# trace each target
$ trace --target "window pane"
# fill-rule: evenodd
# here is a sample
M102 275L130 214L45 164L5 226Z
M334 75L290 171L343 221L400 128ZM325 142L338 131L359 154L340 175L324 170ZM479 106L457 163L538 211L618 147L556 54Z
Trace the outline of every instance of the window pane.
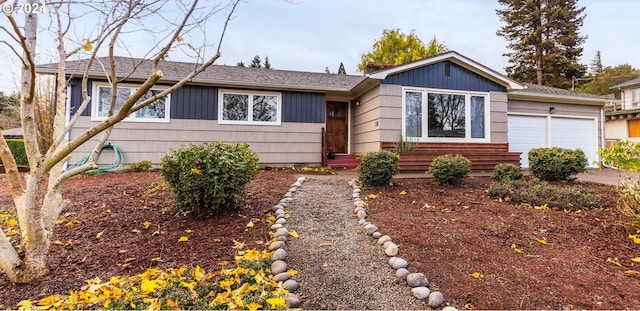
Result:
M418 92L406 92L405 97L405 137L422 137L422 93Z
M98 87L98 98L97 117L108 117L108 114L110 106L112 93L112 87ZM117 113L123 105L126 99L130 97L131 92L131 88L118 88L115 106L113 113Z
M463 95L428 93L428 137L446 137L465 138L465 95Z
M149 105L139 110L135 114L135 118L165 119L166 107L166 96L165 98L159 99L155 101ZM141 102L150 98L161 92L160 90L151 90L142 96L138 102Z
M268 122L277 122L277 96L273 96L253 95L253 121Z
M471 126L471 138L485 138L485 106L484 97L480 96L471 96Z
M244 121L248 121L248 95L236 94L223 94L223 120Z

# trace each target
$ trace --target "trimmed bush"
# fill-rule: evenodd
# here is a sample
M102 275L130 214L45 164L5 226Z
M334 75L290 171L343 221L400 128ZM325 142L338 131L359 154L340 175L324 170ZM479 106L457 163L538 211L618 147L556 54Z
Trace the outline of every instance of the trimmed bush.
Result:
M621 215L621 224L629 234L640 234L640 180L628 179L623 182L624 187L618 190L620 195L620 197L617 203L617 207Z
M146 160L141 160L143 161L136 162L131 164L130 167L133 170L139 172L145 172L150 170L152 165L150 161Z
M356 170L360 180L365 186L378 187L388 186L393 176L399 172L399 155L385 150L364 153L360 157L360 162Z
M183 146L176 150L169 150L161 160L161 172L164 178L168 183L175 195L178 209L183 212L188 211L197 215L218 213L236 209L237 204L244 193L244 187L258 172L258 155L250 150L248 144L238 144L218 142L198 144L191 144Z
M23 139L7 139L6 142L13 155L17 165L23 166L28 165L28 161L26 153Z
M523 178L523 174L519 166L509 163L502 163L504 164L499 164L495 166L493 172L491 176L492 179L500 181L515 180L519 180Z
M551 208L570 210L590 209L602 207L605 203L602 195L595 192L585 190L575 187L558 187L551 185L544 181L532 179L525 181L521 180L515 181L507 181L491 184L488 190L489 196L511 201L517 204L528 204L532 206L544 206Z
M463 179L467 176L470 170L471 162L466 158L461 155L455 155L447 154L445 155L439 156L432 161L429 168L429 172L439 183L455 185L461 183Z
M535 148L530 150L528 154L529 168L530 172L539 179L549 181L567 181L575 179L574 175L586 171L586 166L588 165L588 161L584 153L581 149L568 149L556 147L550 148Z

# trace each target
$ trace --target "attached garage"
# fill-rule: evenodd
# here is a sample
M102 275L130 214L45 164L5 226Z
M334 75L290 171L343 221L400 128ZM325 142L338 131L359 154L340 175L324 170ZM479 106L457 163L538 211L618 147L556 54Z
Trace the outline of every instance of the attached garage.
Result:
M582 149L587 157L590 166L594 166L598 159L597 153L598 147L598 127L596 118L579 118L563 116L541 115L527 115L509 114L507 123L508 127L508 138L510 151L521 152L521 161L522 167L528 167L527 153L533 148L546 147L558 147L572 149Z

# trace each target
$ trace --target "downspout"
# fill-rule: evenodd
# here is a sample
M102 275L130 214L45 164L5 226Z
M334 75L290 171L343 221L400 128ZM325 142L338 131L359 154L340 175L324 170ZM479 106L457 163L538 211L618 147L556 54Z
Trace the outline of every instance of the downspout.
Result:
M600 112L600 119L601 127L600 131L601 139L601 144L600 149L602 149L606 147L605 130L605 124L604 117L605 119L604 107L601 107ZM599 160L602 166L604 166L604 162L600 156L599 154Z

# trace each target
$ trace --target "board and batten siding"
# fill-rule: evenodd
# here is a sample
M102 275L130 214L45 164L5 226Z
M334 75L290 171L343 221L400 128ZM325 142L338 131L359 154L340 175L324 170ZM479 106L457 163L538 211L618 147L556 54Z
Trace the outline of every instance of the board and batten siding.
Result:
M598 148L602 148L602 125L600 121L601 106L589 105L568 104L535 102L518 100L508 100L508 110L509 114L548 116L550 115L550 107L555 107L555 113L551 115L554 117L577 118L582 118L595 119L597 124L597 144Z
M170 96L170 119L185 119L218 120L218 87L212 86L190 85L186 85L176 90ZM282 122L319 123L325 123L326 98L324 93L299 92L281 91L282 101ZM81 84L81 79L72 79L69 84L71 92L70 97L72 112L79 107L82 101ZM87 82L87 91L90 97L93 95L92 90L93 81L89 79ZM90 102L85 111L83 111L82 116L91 116L91 104ZM238 89L244 91L254 91L259 92L262 90ZM158 83L158 87L164 86Z
M381 84L392 84L413 87L456 90L465 91L492 92L490 91L506 92L506 88L499 84L450 61L441 62L417 68L389 76L382 80Z

